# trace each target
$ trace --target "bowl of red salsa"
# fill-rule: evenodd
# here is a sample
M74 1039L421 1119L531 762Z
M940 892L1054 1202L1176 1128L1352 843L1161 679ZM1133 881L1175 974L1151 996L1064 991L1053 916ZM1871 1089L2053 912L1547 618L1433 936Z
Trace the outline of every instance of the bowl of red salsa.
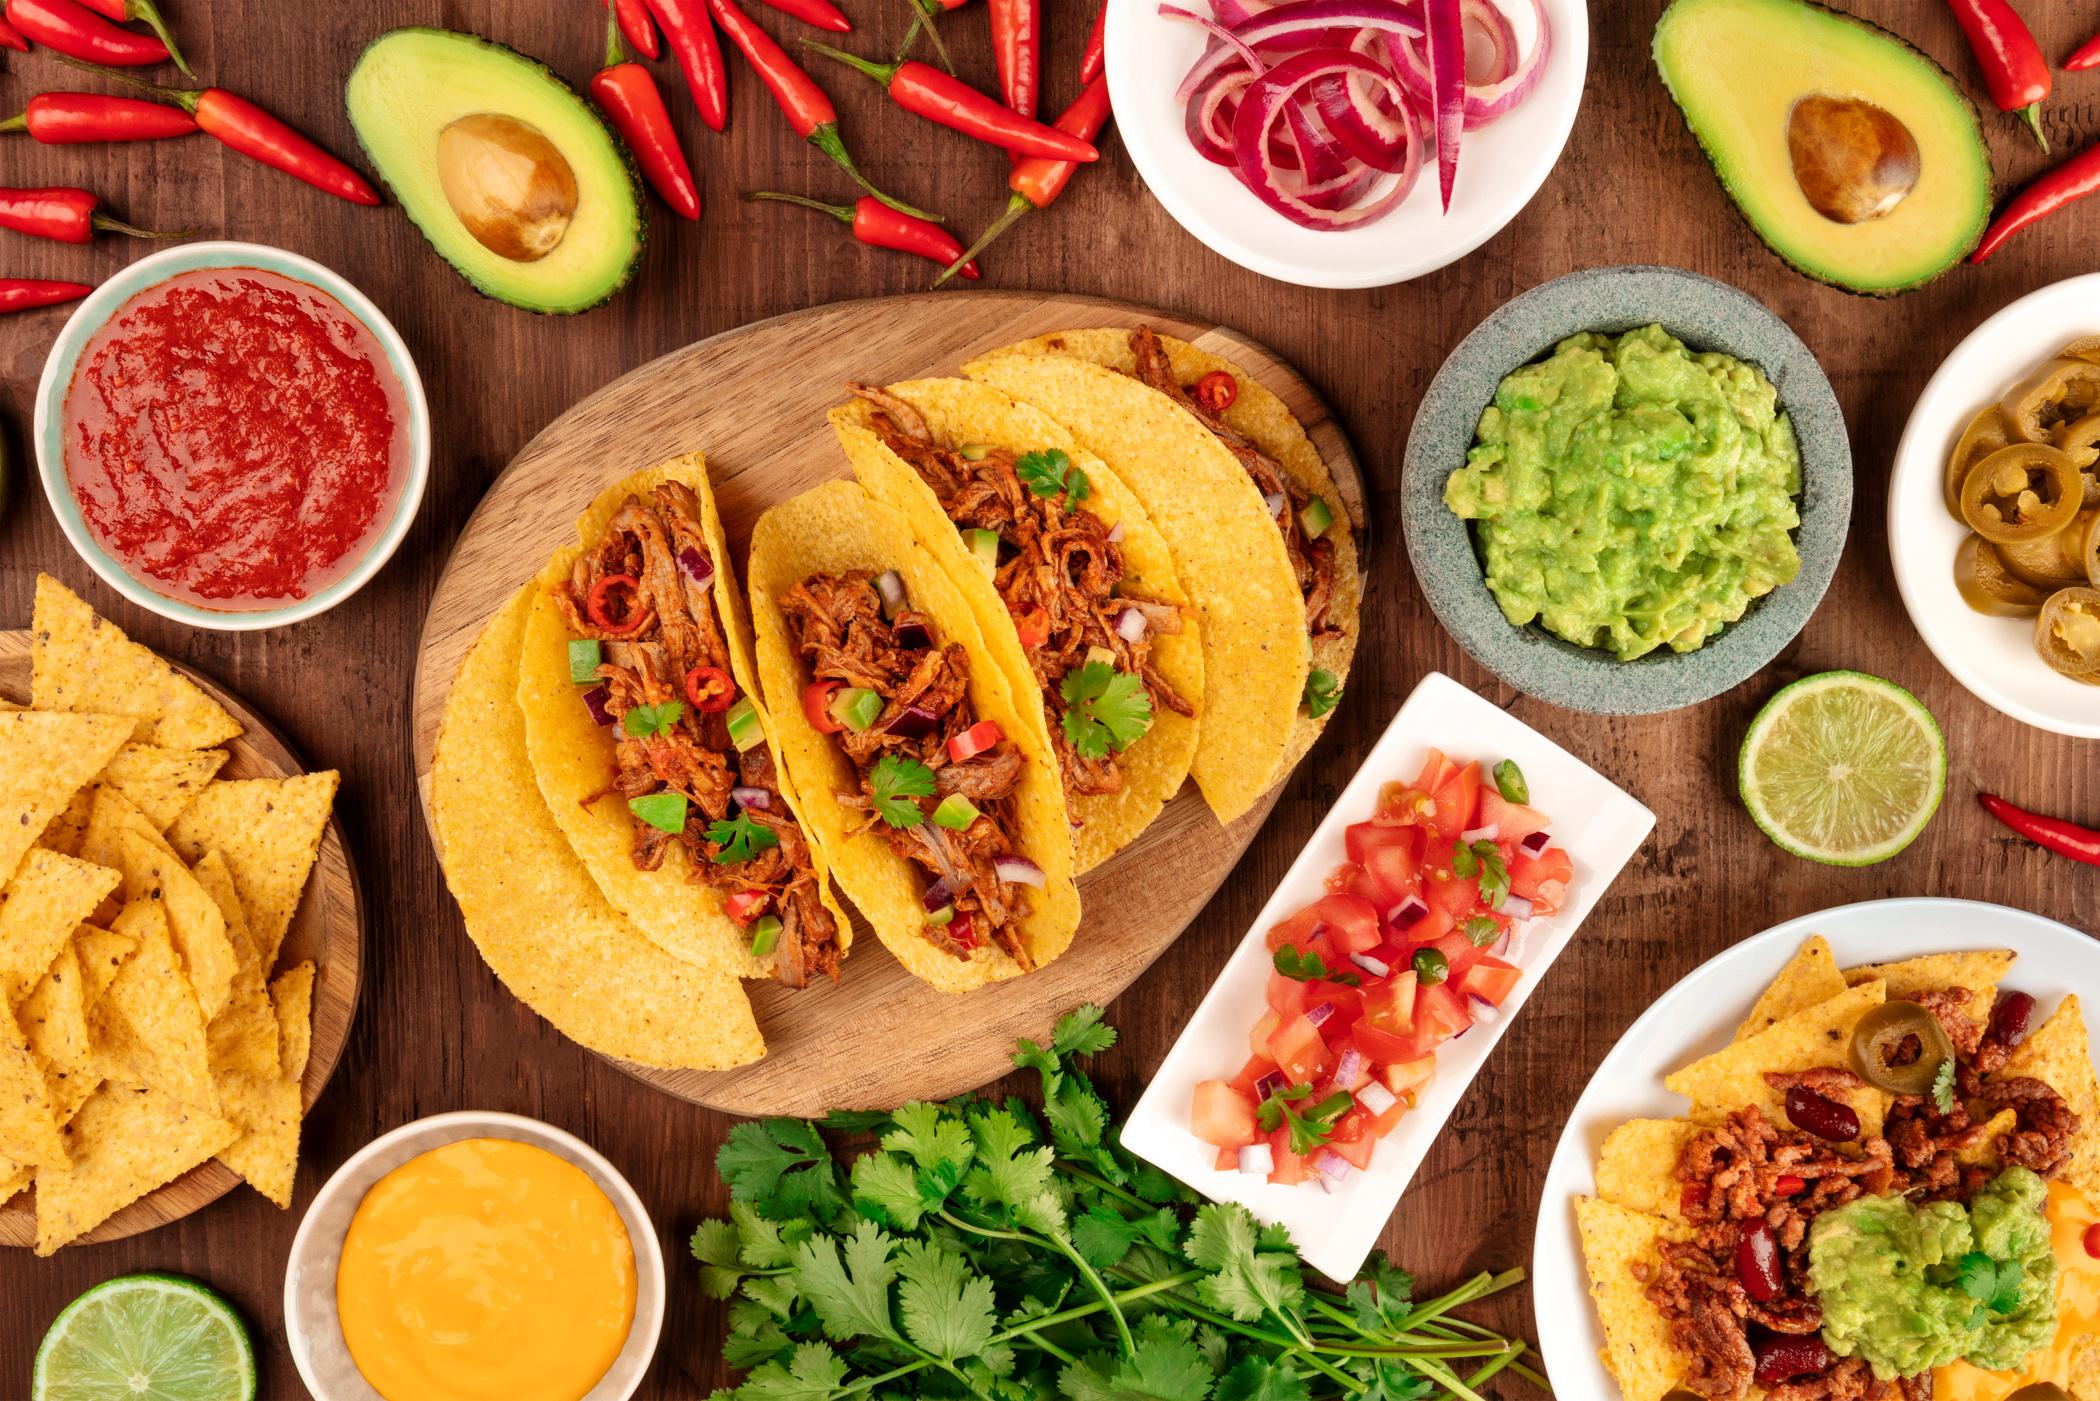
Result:
M128 599L170 618L207 629L246 630L280 626L320 614L354 594L386 564L413 521L430 469L429 413L420 378L399 334L368 298L339 274L304 257L263 245L210 241L173 248L133 263L82 301L50 352L39 387L33 434L41 480L64 532L95 572Z

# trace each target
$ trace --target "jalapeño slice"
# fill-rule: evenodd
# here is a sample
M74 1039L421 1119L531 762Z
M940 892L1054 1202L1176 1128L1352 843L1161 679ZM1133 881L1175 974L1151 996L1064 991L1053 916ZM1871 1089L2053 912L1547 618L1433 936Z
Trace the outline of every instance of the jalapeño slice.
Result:
M1921 1096L1929 1093L1942 1063L1952 1056L1952 1047L1936 1018L1918 1003L1892 1000L1869 1009L1856 1025L1850 1046L1850 1057L1855 1071L1870 1084L1891 1094ZM1916 1037L1920 1046L1916 1059L1904 1064L1890 1063L1910 1037Z
M2083 503L2083 485L2079 472L2067 456L2050 446L2038 443L2015 443L1984 458L1971 468L1960 493L1961 514L1972 530L1996 544L2016 544L2044 540L2073 522Z

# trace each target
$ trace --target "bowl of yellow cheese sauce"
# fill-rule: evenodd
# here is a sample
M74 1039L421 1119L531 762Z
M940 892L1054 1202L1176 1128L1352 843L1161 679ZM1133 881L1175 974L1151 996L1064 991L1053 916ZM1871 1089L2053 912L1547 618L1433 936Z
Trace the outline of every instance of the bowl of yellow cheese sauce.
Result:
M285 1315L293 1359L310 1392L321 1401L623 1401L634 1392L653 1357L663 1319L665 1282L661 1247L646 1211L628 1183L602 1156L566 1132L521 1116L463 1111L413 1122L374 1141L344 1164L319 1193L296 1235L286 1276Z

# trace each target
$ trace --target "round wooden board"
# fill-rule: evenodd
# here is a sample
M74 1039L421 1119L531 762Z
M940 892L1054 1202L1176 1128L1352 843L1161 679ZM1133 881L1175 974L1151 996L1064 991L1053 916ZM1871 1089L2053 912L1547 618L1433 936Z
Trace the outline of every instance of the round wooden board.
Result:
M327 1084L346 1043L361 981L362 910L355 870L338 821L330 817L309 879L278 956L281 969L311 958L317 965L311 1017L311 1048L302 1083L302 1117L312 1107ZM70 1244L93 1244L121 1239L173 1222L207 1205L241 1183L240 1177L213 1158L130 1204ZM228 780L295 776L308 771L280 734L238 699L202 675L176 663L176 669L197 683L244 727L245 733L222 746L230 755L217 777ZM0 631L0 696L24 704L29 700L31 671L30 632L23 630ZM0 1207L0 1246L34 1246L35 1237L34 1187Z
M963 362L999 346L1054 330L1146 324L1226 358L1281 397L1321 452L1357 524L1360 560L1372 557L1362 476L1347 441L1316 393L1270 351L1232 332L1136 305L1087 297L984 290L850 301L759 322L686 347L633 371L567 411L531 441L493 484L463 531L429 604L416 671L413 711L416 770L426 818L434 743L456 670L492 613L560 547L574 542L574 519L607 483L685 452L703 450L740 579L751 530L763 509L826 480L852 476L824 414L846 397L846 379L884 383L958 373ZM746 982L768 1048L762 1061L728 1072L666 1071L614 1063L679 1097L744 1116L795 1115L952 1097L1005 1073L1016 1035L1043 1038L1055 1017L1079 1003L1113 998L1168 947L1226 877L1272 807L1281 784L1228 828L1219 826L1190 782L1137 840L1079 880L1087 914L1069 952L1032 975L956 997L935 992L909 975L861 923L839 987L820 984L798 994L764 982Z

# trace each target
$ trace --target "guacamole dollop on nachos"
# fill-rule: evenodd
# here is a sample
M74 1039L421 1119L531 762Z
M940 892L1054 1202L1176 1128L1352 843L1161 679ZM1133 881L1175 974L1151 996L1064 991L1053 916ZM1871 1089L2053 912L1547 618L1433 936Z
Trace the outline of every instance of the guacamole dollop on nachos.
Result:
M1692 1101L1684 1118L1622 1123L1600 1148L1596 1196L1576 1199L1579 1232L1607 1346L1600 1355L1628 1401L1683 1394L1720 1401L1913 1401L2005 1397L2041 1381L2080 1401L2100 1401L2100 1263L2082 1248L2086 1230L2100 1220L2100 1103L2078 997L2068 995L2046 1018L2027 994L1998 990L2015 957L2004 950L1944 954L1842 970L1821 937L1811 939L1759 999L1728 1047L1669 1074L1664 1084Z

